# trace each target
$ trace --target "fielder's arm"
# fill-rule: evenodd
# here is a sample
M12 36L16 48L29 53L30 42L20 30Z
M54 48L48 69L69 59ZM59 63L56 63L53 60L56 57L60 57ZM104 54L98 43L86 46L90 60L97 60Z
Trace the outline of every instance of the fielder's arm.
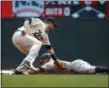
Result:
M31 18L27 18L24 22L24 26L23 24L24 28L24 30L22 32L23 37L26 33L26 30L29 26L31 23Z
M53 48L52 49L51 45L44 45L46 49L47 47L48 51L48 52L51 56L54 61L54 65L55 63L60 69L64 69L63 65L60 64L57 58Z

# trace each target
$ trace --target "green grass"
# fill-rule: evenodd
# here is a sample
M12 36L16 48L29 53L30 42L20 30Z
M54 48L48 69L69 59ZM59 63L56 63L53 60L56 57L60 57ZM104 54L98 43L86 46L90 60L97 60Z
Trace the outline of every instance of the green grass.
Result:
M8 75L2 75L2 87L108 87L108 75L54 75L50 74L52 75L10 75L12 76Z

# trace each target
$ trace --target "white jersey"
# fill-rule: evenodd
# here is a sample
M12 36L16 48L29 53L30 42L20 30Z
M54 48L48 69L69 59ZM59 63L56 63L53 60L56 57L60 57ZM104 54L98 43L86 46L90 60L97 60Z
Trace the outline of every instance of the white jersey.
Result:
M45 32L45 25L42 20L41 20L37 18L31 18L31 22L28 28L26 29L27 31L26 30L27 33L27 34L31 35L31 36L36 38L41 41L43 45L50 45L50 43L47 32ZM23 30L24 28L25 27L21 27L20 29L19 27L19 30Z

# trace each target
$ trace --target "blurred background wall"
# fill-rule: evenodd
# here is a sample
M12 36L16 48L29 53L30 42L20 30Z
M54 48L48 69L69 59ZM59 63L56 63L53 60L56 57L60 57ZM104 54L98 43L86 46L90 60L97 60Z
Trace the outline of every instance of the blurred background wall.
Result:
M108 66L108 43L109 23L109 1L104 1L100 2L96 1L91 1L87 2L81 1L44 1L46 2L40 1L2 1L1 3L2 7L1 32L1 42L2 48L1 46L1 51L2 69L6 69L15 68L19 65L25 56L15 48L13 44L11 39L13 34L17 29L19 27L23 25L23 20L24 22L25 17L41 17L39 18L45 17L52 16L56 18L56 20L60 27L55 30L49 34L52 46L53 46L55 50L58 57L59 58L70 61L80 58L87 61L92 64L95 65L103 65ZM40 55L45 51L42 46L42 48L34 64L35 66L39 66Z

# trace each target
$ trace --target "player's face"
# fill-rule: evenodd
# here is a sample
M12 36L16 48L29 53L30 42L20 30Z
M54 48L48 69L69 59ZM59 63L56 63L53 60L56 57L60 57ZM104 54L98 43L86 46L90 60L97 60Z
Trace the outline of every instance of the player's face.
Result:
M48 24L48 31L52 31L54 28L54 24L50 22Z
M44 58L46 59L42 60L40 64L42 65L48 63L49 61L49 59L48 58Z

